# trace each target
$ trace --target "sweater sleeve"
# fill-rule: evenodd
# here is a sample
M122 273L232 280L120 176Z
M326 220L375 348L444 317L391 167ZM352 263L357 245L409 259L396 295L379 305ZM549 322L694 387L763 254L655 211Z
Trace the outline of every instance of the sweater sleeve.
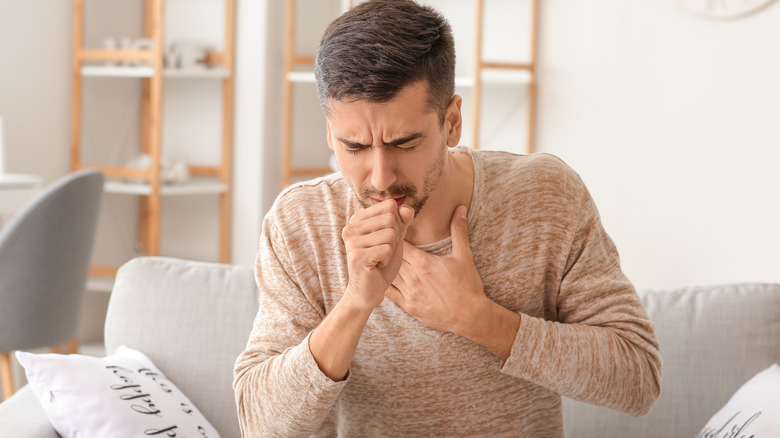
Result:
M283 238L275 229L273 219L270 214L265 220L256 265L256 277L259 288L259 309L246 348L237 359L234 372L234 387L242 436L247 437L283 436L287 437L310 436L318 430L328 415L347 380L335 383L320 370L309 349L309 336L322 320L324 312L304 295L299 284Z
M661 358L654 328L633 286L620 269L619 258L614 244L603 228L595 204L583 184L577 225L567 258L557 297L557 322L521 314L521 323L509 357L502 366L502 372L530 381L570 398L604 406L637 416L646 414L651 409L661 391Z

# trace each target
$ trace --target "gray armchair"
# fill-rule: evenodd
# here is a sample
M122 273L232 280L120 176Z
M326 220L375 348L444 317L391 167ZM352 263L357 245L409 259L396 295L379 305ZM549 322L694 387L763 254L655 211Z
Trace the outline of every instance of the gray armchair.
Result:
M0 369L5 399L13 393L13 380L11 376L10 351L62 345L74 338L83 294L87 278L104 178L102 172L89 170L69 174L52 183L34 198L0 230Z

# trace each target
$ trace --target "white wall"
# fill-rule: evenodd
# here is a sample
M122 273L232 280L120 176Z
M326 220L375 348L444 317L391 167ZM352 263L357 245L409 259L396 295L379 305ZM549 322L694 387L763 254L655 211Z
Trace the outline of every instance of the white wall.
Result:
M686 14L665 0L543 0L540 16L539 99L536 150L559 155L581 174L600 208L604 224L618 246L625 271L639 288L660 288L739 281L780 281L780 208L780 172L775 171L780 158L780 80L780 57L776 56L780 32L780 5L774 4L756 14L735 20L713 21ZM485 88L481 142L483 148L524 152L526 93L522 88L490 85ZM493 0L486 2L485 57L494 60L522 61L527 59L527 0ZM473 18L471 6L455 0L427 0L449 18L455 31L459 75L471 74ZM298 85L296 113L300 119L305 110L310 124L296 122L295 140L296 159L323 160L318 154L324 149L319 130L322 116L304 105L315 89ZM311 40L322 32L322 14L302 0L299 13L316 16L299 36ZM470 144L470 90L460 89L464 99L464 144ZM268 63L267 71L278 71L280 58ZM279 119L267 124L268 132L279 131ZM282 10L275 11L278 22L283 20ZM314 51L304 43L299 51ZM264 179L265 184L276 184L276 179ZM279 142L266 143L274 151Z
M70 132L69 108L70 104L70 15L71 7L70 2L59 0L16 1L11 0L0 0L0 97L0 114L4 121L6 147L5 166L8 173L32 173L42 175L47 183L69 170Z
M261 207L263 196L262 190L263 166L263 133L265 129L266 109L264 103L266 92L265 79L266 75L265 62L268 45L260 43L265 40L265 24L267 20L267 0L238 0L237 5L235 79L235 112L233 180L234 188L233 194L231 250L231 262L239 264L252 265L259 240L263 211Z
M624 268L639 287L661 287L730 281L779 281L780 207L776 194L780 181L774 163L780 162L780 132L772 125L779 123L780 65L773 42L780 41L780 5L774 4L757 14L733 21L711 22L682 13L663 0L543 0L541 17L538 149L559 155L582 174L601 210L603 220L621 252ZM0 79L0 113L4 117L8 147L6 166L11 171L43 174L48 182L68 171L69 164L70 38L70 2L47 0L26 2L0 0ZM249 264L254 256L261 221L279 189L283 2L238 0L233 241L233 262ZM468 41L462 41L459 62L468 64ZM518 49L511 47L490 46L497 54ZM453 18L455 26L467 26L467 19Z
M539 115L538 149L559 155L582 175L599 206L605 225L619 247L625 272L641 289L740 281L780 281L780 175L777 164L780 160L780 59L776 48L780 37L780 4L776 2L757 14L733 21L710 21L683 13L663 0L544 0L541 15Z

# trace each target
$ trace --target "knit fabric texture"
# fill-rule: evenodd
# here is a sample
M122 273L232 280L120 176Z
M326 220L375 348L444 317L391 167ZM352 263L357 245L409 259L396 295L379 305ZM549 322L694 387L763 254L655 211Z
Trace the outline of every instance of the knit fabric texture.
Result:
M648 412L661 392L661 359L654 329L635 290L621 270L615 245L603 229L595 204L579 176L558 158L547 154L518 155L462 148L454 153L470 153L474 166L474 192L468 215L469 240L487 297L522 316L510 357L504 362L482 347L458 335L428 328L387 298L373 313L366 324L346 380L335 383L320 371L309 349L308 337L339 300L348 283L346 252L340 233L351 216L362 207L347 180L340 173L294 185L280 195L265 219L255 268L261 303L246 349L236 361L234 385L241 427L244 437L321 437L418 436L563 437L561 395L638 415ZM451 252L451 238L421 248L437 255Z

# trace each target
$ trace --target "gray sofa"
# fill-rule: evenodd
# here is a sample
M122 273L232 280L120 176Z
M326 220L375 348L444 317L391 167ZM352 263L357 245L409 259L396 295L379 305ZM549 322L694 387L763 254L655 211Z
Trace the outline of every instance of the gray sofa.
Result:
M736 284L663 291L641 291L641 296L656 327L664 360L662 395L650 414L639 418L564 399L565 428L568 438L611 437L695 437L706 422L747 379L774 363L780 363L780 284ZM122 344L145 352L170 380L178 385L225 438L240 436L231 382L234 360L243 348L256 313L257 299L252 268L150 257L131 260L120 269L110 301L105 328L105 347L110 354ZM57 437L28 386L0 405L0 436L27 437Z

